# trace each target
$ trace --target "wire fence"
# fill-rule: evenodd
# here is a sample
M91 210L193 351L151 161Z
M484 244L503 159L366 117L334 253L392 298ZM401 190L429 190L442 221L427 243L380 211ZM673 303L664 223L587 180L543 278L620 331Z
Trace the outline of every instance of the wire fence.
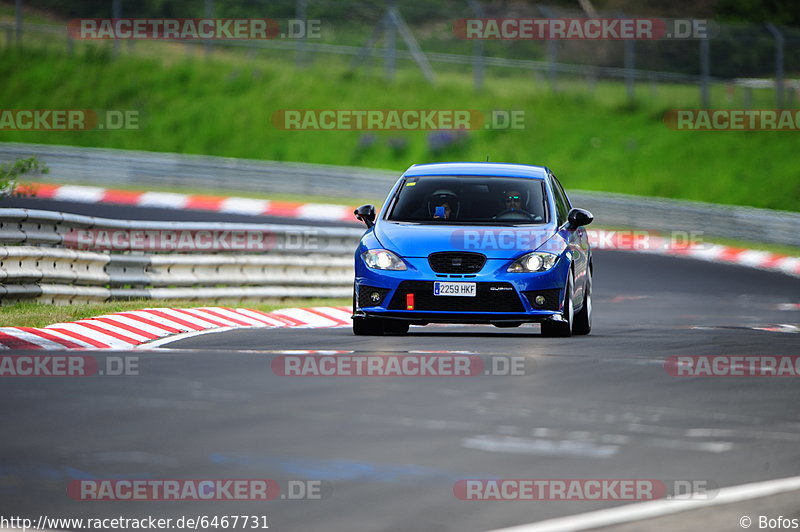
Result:
M428 80L435 83L438 72L452 71L471 72L475 86L480 89L486 80L520 73L559 92L577 84L591 91L604 80L624 81L629 100L655 95L659 85L679 83L697 86L700 106L713 106L711 86L724 86L725 101L747 108L753 105L753 91L771 90L776 108L795 106L800 90L800 81L791 78L800 74L800 29L763 24L720 24L708 20L709 39L603 40L465 39L456 29L461 19L566 19L587 18L585 12L538 4L480 3L474 0L405 1L329 0L154 0L145 4L113 0L77 3L64 7L54 0L30 0L26 5L58 8L65 16L115 18L132 17L221 18L244 17L271 18L281 24L281 38L265 40L182 40L188 55L211 54L220 49L244 49L251 53L275 53L292 59L300 68L339 55L349 69L370 69L390 80L395 77L399 68L420 68ZM75 51L78 46L106 46L115 54L135 53L140 44L133 41L77 41L67 32L67 19L62 25L41 24L25 20L23 0L17 0L17 18L0 22L4 47L44 43ZM593 18L635 18L633 14L617 12L592 13ZM309 31L311 21L316 21L318 32ZM674 18L687 18L675 11Z

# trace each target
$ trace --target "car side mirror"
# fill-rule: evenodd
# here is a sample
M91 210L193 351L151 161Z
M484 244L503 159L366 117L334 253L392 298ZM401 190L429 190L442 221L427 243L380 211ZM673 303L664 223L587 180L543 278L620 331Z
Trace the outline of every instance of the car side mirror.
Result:
M570 225L575 228L587 225L593 222L593 215L589 211L582 209L574 208L569 211L568 216L568 220Z
M355 217L359 220L363 222L369 229L374 225L376 216L375 209L374 205L368 204L367 205L363 205L357 208L354 212Z

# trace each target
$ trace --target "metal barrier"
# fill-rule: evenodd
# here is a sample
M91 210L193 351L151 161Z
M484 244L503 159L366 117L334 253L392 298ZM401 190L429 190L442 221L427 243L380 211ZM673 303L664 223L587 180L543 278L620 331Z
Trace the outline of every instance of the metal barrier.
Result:
M0 302L5 303L25 299L34 299L55 304L124 299L207 299L220 300L298 297L349 297L352 292L353 271L352 254L363 231L356 228L257 224L136 221L107 219L31 209L0 209L0 263ZM166 249L132 249L123 245L123 252L68 249L63 246L80 246L83 242L72 237L78 231L93 231L106 237L110 234L190 234L220 232L225 233L269 235L269 240L257 240L257 249L247 249L248 240L241 239L244 249L210 254L206 248L188 254ZM314 238L295 239L299 235Z
M734 206L661 198L652 198L630 195L577 191L568 194L572 204L590 210L599 224L606 227L619 227L652 230L666 233L672 231L693 232L703 237L718 237L757 242L766 242L800 247L800 232L795 228L800 227L800 213L739 206Z
M400 173L372 169L264 161L120 150L28 144L0 143L0 160L37 155L49 165L51 172L41 177L54 182L96 184L101 186L150 185L172 185L188 188L218 188L220 183L236 183L237 188L269 193L322 194L345 197L372 197L384 195ZM800 225L800 213L639 196L582 191L571 191L570 196L574 205L592 210L598 224L661 231L701 231L704 235L789 245L800 246L800 233L794 229ZM41 238L53 237L50 230L24 226L28 234L42 233Z
M98 148L80 148L52 145L5 143L0 145L0 160L9 160L36 155L49 166L50 172L39 179L56 182L99 185L109 187L129 185L213 189L233 182L238 190L274 193L288 193L310 195L326 195L346 197L371 197L385 193L398 177L400 173L363 168L269 161Z

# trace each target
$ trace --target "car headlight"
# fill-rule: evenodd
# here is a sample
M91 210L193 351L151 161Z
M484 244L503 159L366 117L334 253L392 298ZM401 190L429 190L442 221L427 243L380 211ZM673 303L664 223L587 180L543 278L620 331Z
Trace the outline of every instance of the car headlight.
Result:
M523 273L542 272L551 269L555 264L558 257L554 254L542 252L533 252L522 256L515 261L508 267L507 272L512 273Z
M367 266L374 269L399 271L406 270L407 268L404 262L395 254L387 250L381 249L373 249L363 252L361 256Z

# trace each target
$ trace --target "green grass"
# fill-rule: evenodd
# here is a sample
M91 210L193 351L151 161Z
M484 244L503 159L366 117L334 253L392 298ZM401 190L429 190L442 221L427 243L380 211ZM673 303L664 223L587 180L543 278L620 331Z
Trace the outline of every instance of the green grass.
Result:
M206 306L224 306L238 308L250 308L267 312L282 308L324 306L350 306L351 299L338 298L321 299L298 299L268 300L257 302L235 301L194 301L168 300L164 301L144 300L120 301L63 306L57 306L36 302L22 302L0 307L0 326L12 326L43 327L51 324L78 320L110 313L149 308L190 308Z
M144 43L135 54L110 59L106 47L79 43L74 57L65 56L58 47L16 50L5 48L0 56L0 102L3 108L45 108L136 109L143 115L140 130L71 132L1 131L0 141L53 143L385 168L400 172L413 163L453 160L485 160L545 164L553 168L568 188L661 196L798 211L800 207L800 169L796 155L798 132L686 132L669 130L662 122L663 111L677 107L698 108L697 87L642 84L637 90L638 104L628 105L622 84L599 81L591 92L583 80L563 80L555 94L544 80L506 70L490 69L483 92L474 92L469 69L446 69L437 65L439 84L431 87L414 68L401 68L394 83L383 82L379 69L348 74L345 61L325 55L304 70L293 67L291 54L263 51L253 54L219 51L208 60L197 51L191 57L175 45ZM463 141L438 154L431 151L424 131L377 133L371 146L363 143L370 135L354 131L282 131L271 125L273 112L283 109L324 109L328 108L377 109L512 109L525 111L524 130L475 130ZM713 87L713 102L740 109L740 100L727 101L725 87ZM753 107L766 109L773 105L766 91L756 92ZM220 183L220 189L235 187L235 183ZM378 198L386 191L374 191Z

